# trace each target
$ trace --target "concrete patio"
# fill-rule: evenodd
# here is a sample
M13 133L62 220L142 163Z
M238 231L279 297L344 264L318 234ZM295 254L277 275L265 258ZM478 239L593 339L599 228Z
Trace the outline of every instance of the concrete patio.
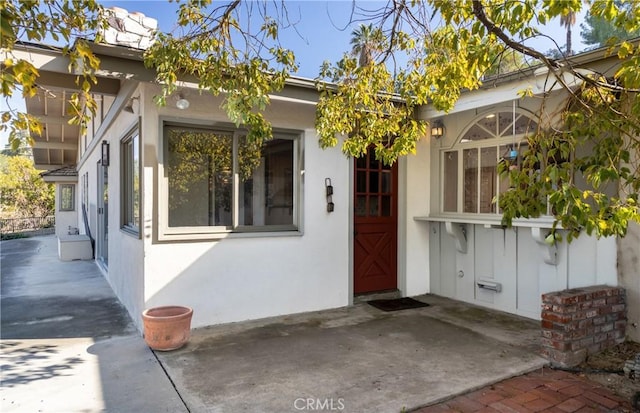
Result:
M17 412L34 408L39 411L98 412L148 411L231 412L293 412L297 411L398 412L424 406L504 379L540 368L546 361L536 355L539 327L537 322L495 312L430 295L415 298L428 303L430 307L386 313L363 303L347 308L197 329L186 347L177 351L153 354L146 346L92 261L61 262L57 260L55 236L2 242L2 353L3 379L0 388L2 411ZM102 311L97 318L91 311L97 307Z

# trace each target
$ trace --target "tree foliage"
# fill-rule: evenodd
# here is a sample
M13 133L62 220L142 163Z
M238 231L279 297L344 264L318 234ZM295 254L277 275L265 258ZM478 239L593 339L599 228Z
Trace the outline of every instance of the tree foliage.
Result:
M580 26L581 30L580 34L585 44L594 47L601 47L614 44L620 41L634 38L640 36L640 27L633 30L624 27L616 26L611 20L601 17L595 16L588 12L585 17L585 21ZM630 12L632 7L638 7L637 2L630 1L626 2L620 0L616 0L615 5Z
M15 150L24 142L20 137L25 136L28 143L33 144L31 134L42 134L42 127L37 118L11 108L8 98L19 92L24 97L34 97L40 87L38 83L38 70L27 60L15 58L12 52L17 41L42 42L51 41L64 42L63 53L69 56L69 73L77 73L76 82L78 88L69 98L68 112L71 122L82 125L86 123L90 114L95 112L97 106L89 91L96 81L94 71L99 68L99 59L91 52L85 39L90 37L100 41L98 30L105 22L99 18L100 5L94 0L76 0L72 2L51 0L35 1L22 1L10 0L0 2L0 48L3 52L0 76L0 87L8 109L0 111L1 120L0 131L9 131L9 142ZM25 135L21 134L25 130L29 132Z
M398 157L415 152L417 142L424 137L429 123L414 116L419 106L428 104L445 113L451 110L463 91L480 88L486 75L495 69L496 57L515 54L514 60L546 66L569 97L560 124L547 124L529 139L531 151L521 166L510 169L513 187L502 206L506 225L515 217L531 217L550 210L563 225L575 233L585 229L599 235L624 235L628 220L640 221L638 206L640 147L640 99L635 98L640 88L640 49L637 44L624 40L602 53L618 60L614 77L578 70L562 56L554 59L530 46L527 40L547 36L538 27L557 18L571 24L573 16L587 9L590 17L605 21L616 30L632 33L640 29L640 8L618 0L413 0L391 0L373 10L360 9L355 2L353 21L366 23L354 35L353 51L347 51L338 62L325 62L316 81L320 95L315 123L323 148L340 144L345 154L358 157L373 145L377 157L386 163L395 162ZM155 69L163 91L156 101L162 105L188 75L197 79L199 89L223 97L223 107L231 121L249 128L248 140L257 144L272 136L271 125L261 114L270 102L270 93L281 89L296 66L294 53L281 44L280 30L290 25L285 3L234 1L213 4L210 0L189 0L179 5L174 33L158 33L156 43L146 52L144 64ZM11 60L11 50L17 38L41 42L48 33L58 33L70 43L73 34L90 32L100 26L98 4L90 0L71 2L48 0L40 3L11 0L2 3L2 47L7 51L2 80L4 97L21 88L24 95L30 97L37 86L37 72L25 62ZM75 111L84 100L91 109L91 97L86 95L94 79L90 73L100 63L81 40L64 52L85 62L78 80L86 100L76 97ZM3 126L38 128L23 114L3 113ZM567 77L577 79L577 84L565 83ZM609 194L604 187L621 187ZM84 120L78 110L76 121ZM550 206L540 207L545 198ZM580 149L590 144L590 152Z
M0 171L0 217L6 218L44 217L50 215L54 212L55 193L53 184L46 183L35 168L31 159L24 156L12 156L0 155L2 167Z

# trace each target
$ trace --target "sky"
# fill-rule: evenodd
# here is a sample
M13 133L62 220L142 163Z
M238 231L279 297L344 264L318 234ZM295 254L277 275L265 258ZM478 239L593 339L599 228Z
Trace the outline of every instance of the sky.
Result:
M300 70L294 75L313 79L317 76L321 65L326 60L337 62L350 48L351 31L358 26L359 22L349 25L353 4L351 0L285 0L289 21L296 25L280 32L283 46L294 51ZM165 32L172 32L175 28L177 3L164 0L115 0L100 2L105 7L119 7L132 12L136 11L158 20L159 29ZM546 26L543 32L561 45L565 44L566 30L560 27L558 18ZM581 43L580 26L584 16L580 14L573 30L573 50L582 51L586 47ZM357 3L363 8L371 10L384 6L387 1L369 1ZM543 52L551 49L554 44L550 41L537 41L529 44ZM24 110L24 101L20 98L15 97L9 102L13 109ZM8 140L8 132L0 132L0 148L5 146ZM6 102L0 99L0 110L5 110ZM278 0L273 1L279 5Z

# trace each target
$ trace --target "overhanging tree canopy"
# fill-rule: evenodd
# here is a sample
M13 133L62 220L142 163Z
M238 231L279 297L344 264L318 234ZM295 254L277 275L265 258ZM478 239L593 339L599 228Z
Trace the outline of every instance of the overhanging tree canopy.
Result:
M613 78L575 70L570 61L553 59L527 45L526 39L545 36L537 27L556 18L565 19L587 7L590 14L630 33L640 27L640 7L624 7L618 0L486 0L418 1L392 0L373 11L360 10L354 2L354 11L360 20L371 24L371 32L382 33L368 39L366 60L347 52L339 62L324 64L317 79L320 96L316 120L321 146L336 146L341 139L344 153L357 157L373 146L378 158L388 163L415 151L417 141L425 135L427 122L414 119L415 107L428 103L445 112L451 109L463 91L481 87L483 77L504 53L522 54L529 63L545 65L565 88L569 96L562 124L552 130L541 130L529 139L531 150L519 171L511 169L513 188L501 201L506 225L515 217L540 215L540 204L549 200L552 211L565 227L577 234L583 229L598 235L625 235L628 220L640 221L637 201L640 190L640 99L635 98L640 88L640 50L637 43L625 41L606 51L618 60L618 69ZM281 43L280 29L289 24L285 1L278 4L234 1L223 4L194 0L180 4L175 33L159 33L155 44L146 53L144 62L155 70L164 90L157 100L161 105L183 75L196 75L201 89L224 98L223 106L232 121L249 127L249 138L257 143L271 136L271 126L261 113L269 102L269 94L284 87L287 77L296 70L295 54ZM77 35L89 38L101 25L99 4L90 0L68 3L57 0L30 2L13 0L2 3L2 47L5 51L2 87L4 97L19 91L29 97L37 86L37 71L26 62L11 59L11 50L18 39L42 41L54 33L68 43ZM99 62L82 40L64 49L78 64L80 92L73 95L74 121L82 123L93 104L89 93ZM38 130L38 123L24 114L2 112L3 128ZM583 81L578 91L563 82L565 72ZM573 179L575 172L584 176L589 188L578 188ZM623 189L614 195L606 195L602 188L613 183ZM578 155L577 148L587 143L594 148L590 153Z

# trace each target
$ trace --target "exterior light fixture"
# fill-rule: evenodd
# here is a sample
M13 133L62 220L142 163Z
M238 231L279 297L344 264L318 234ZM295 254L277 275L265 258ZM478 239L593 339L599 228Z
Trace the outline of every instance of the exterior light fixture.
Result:
M189 109L190 103L182 94L178 94L178 99L176 103L176 107L181 110Z
M123 109L123 111L134 114L136 113L135 108L134 110L133 103L134 101L139 99L139 96L135 96L131 98L130 98L126 105ZM139 110L139 106L138 104L138 108Z
M101 157L100 162L101 166L109 166L110 156L109 145L108 141L104 140L101 145Z
M441 120L437 120L432 122L431 127L431 136L436 139L439 139L444 136L445 129L443 124Z

